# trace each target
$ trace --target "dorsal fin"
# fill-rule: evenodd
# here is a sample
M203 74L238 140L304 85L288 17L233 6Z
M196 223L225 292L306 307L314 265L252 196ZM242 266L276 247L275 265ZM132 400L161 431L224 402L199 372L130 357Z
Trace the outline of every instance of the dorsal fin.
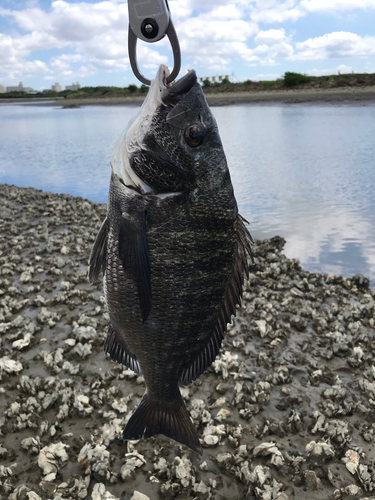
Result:
M236 305L240 304L242 296L242 287L244 274L248 277L249 270L248 257L252 258L252 254L250 244L253 241L249 232L244 224L244 220L239 214L235 222L237 246L232 275L229 280L222 302L214 330L206 346L202 349L188 366L183 370L179 382L183 385L187 384L197 379L212 363L215 359L220 349L223 337L227 328L227 324L231 321L231 316L236 314Z

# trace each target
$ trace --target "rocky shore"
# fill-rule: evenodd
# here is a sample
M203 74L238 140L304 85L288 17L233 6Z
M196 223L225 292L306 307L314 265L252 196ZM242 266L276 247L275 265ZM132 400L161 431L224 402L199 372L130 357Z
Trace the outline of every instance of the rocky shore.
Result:
M106 206L68 195L58 195L0 184L0 499L14 500L65 499L120 500L177 499L289 500L306 498L312 500L372 498L375 493L375 289L369 289L369 281L360 275L349 278L305 272L297 260L286 258L282 253L284 242L281 238L255 242L254 251L255 261L237 317L229 328L219 356L211 367L196 382L181 390L201 438L204 451L202 457L162 436L144 441L123 443L121 431L144 391L144 379L125 367L112 362L102 353L108 319L100 283L92 287L87 280L87 262L90 249L106 210Z

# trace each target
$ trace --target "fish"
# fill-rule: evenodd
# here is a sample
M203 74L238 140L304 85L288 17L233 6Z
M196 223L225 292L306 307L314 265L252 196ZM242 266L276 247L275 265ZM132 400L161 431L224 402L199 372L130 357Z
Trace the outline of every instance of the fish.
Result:
M214 361L220 349L227 326L241 301L244 277L249 273L252 239L243 219L239 214L227 163L217 125L193 69L173 85L167 86L168 67L161 65L141 109L115 144L111 157L111 175L106 218L101 225L89 258L89 282L94 283L102 274L104 292L110 319L104 350L113 360L144 376L146 390L140 402L128 421L123 432L123 440L135 440L162 434L202 455L199 437L180 392L180 387L197 379Z

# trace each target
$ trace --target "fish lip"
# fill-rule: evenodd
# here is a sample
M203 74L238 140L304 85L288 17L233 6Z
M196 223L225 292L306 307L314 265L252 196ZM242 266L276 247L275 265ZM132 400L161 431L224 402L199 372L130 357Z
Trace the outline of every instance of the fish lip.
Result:
M171 104L173 105L188 93L194 86L197 82L197 76L195 70L191 70L185 75L172 85L167 83L166 81L170 73L168 67L160 64L156 77L152 80L149 92L149 99L151 100L156 97L157 101L161 102L166 105Z
M162 98L163 102L168 103L174 100L178 100L187 94L194 86L197 82L197 76L195 70L191 70L181 78L173 85L167 87L163 93Z
M154 80L152 81L151 86L155 86L154 85L158 86L161 91L167 89L167 85L166 81L170 73L168 68L167 66L162 64L163 65L160 65L156 76Z

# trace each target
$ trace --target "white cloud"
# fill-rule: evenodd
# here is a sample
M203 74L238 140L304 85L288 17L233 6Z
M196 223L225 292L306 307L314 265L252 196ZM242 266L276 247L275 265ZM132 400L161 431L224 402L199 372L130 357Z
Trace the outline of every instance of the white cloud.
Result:
M60 0L52 3L51 12L46 12L37 7L20 10L0 9L0 15L12 17L22 29L32 32L23 36L4 37L0 38L0 49L5 45L6 50L0 50L4 59L0 69L0 78L13 79L19 77L22 66L26 64L25 58L35 50L42 50L68 48L73 48L78 52L74 55L65 54L51 59L48 66L44 63L43 68L39 65L34 65L36 72L38 67L42 73L51 72L50 78L63 78L69 76L83 77L94 74L99 68L109 71L127 70L129 66L127 51L127 32L128 20L126 4L118 4L107 1L91 4L82 2L73 4ZM79 61L85 61L84 65L76 71L72 69L71 64ZM165 61L156 51L150 50L151 57L156 61L160 60ZM139 53L140 62L144 59L145 49L140 48Z
M79 74L92 74L96 71L124 71L130 68L127 50L127 28L128 24L127 5L108 1L91 4L83 2L71 3L62 0L58 0L52 3L51 12L46 12L37 7L21 10L0 9L0 14L13 18L22 29L32 33L21 37L14 37L3 42L12 45L14 57L19 63L34 50L39 49L67 48L74 49L79 59L74 59L66 54L51 59L49 66L52 73L51 78L78 75L71 65L79 60L85 63ZM226 67L233 58L240 57L247 61L257 59L251 50L246 47L246 40L259 30L255 24L241 19L242 11L239 6L242 2L235 2L228 5L226 2L204 2L208 10L195 17L190 17L194 6L194 0L182 0L181 3L171 2L175 24L179 22L178 30L181 47L185 57L192 57L195 65L201 65L214 69ZM150 46L139 42L137 49L138 62L147 69L156 69L160 63L168 64L168 58ZM9 68L13 62L7 55L8 67L0 68L0 76L9 78ZM165 38L158 46L166 47L170 43Z
M265 74L261 73L252 78L253 81L271 81L276 80L281 77L279 76L281 75L273 73L269 73Z
M15 39L9 36L0 33L0 76L6 75L7 80L17 84L20 79L30 77L39 74L46 74L49 70L45 62L39 60L29 61L22 59L28 54L26 38L33 47L39 47L35 36L29 36L17 38Z
M272 45L277 44L285 40L286 38L284 29L269 29L271 30L263 31L259 31L254 40L257 44Z
M266 31L260 31L255 37L254 41L259 44L254 50L254 54L265 54L264 58L260 60L260 65L265 66L273 66L279 63L275 60L280 59L291 59L293 55L293 47L289 42L291 38L286 36L284 29L271 29Z
M52 8L51 12L46 12L39 8L34 8L22 10L7 10L3 9L0 14L5 15L12 16L24 30L51 33L59 40L71 42L76 41L86 40L110 29L122 29L128 25L127 4L116 4L108 1L100 2L95 4L80 2L82 3L72 4L62 0L58 0L52 3Z
M62 55L57 57L53 57L50 62L52 68L57 71L62 71L67 70L70 68L70 64L82 61L82 56L79 54L64 54Z
M61 0L52 3L52 10L48 13L39 8L19 10L0 9L0 14L14 18L21 28L32 33L22 36L11 36L0 35L0 77L7 79L16 79L24 75L22 70L26 62L24 58L36 50L60 48L74 48L77 54L64 54L50 59L49 63L26 65L29 69L28 74L32 71L37 72L38 68L44 74L44 78L52 79L90 76L98 71L123 71L130 68L127 49L127 5L114 3L106 1L94 4L82 3L71 4ZM156 68L159 64L168 62L168 58L157 51L139 42L137 53L139 64L145 63L151 68ZM85 62L79 69L73 70L72 63Z
M353 68L344 64L337 66L337 72L340 74L346 74L354 72Z
M293 57L294 60L313 60L334 58L343 57L365 57L375 53L375 37L361 37L356 34L348 32L334 32L323 36L309 39L304 42L297 43L296 47L298 51Z
M301 7L307 11L311 12L326 11L343 11L355 9L375 8L375 0L302 0Z
M331 10L348 10L354 4L361 8L374 7L375 0L232 0L228 3L224 0L170 0L169 4L178 34L183 57L189 61L189 67L197 66L217 71L229 71L237 61L250 66L274 66L286 61L327 59L337 57L367 57L375 52L374 37L362 37L353 33L341 32L332 33L294 44L291 35L277 24L286 21L294 21L312 11L324 10L326 5L330 5ZM0 15L13 19L12 34L0 35L0 80L18 79L23 76L22 69L28 67L28 74L35 74L39 71L42 78L61 79L89 75L100 72L128 71L130 67L127 50L127 29L128 23L127 4L121 1L105 0L92 3L55 0L48 11L41 9L34 0L24 0L24 8L14 9L12 2L1 3L9 8L0 8ZM138 42L137 53L139 64L151 74L158 64L172 62L165 54L166 50L171 54L169 40L165 38L155 45ZM43 61L30 61L33 51L59 49L62 54L40 64ZM259 30L259 22L275 24L269 30ZM18 24L20 34L15 34L15 28ZM256 46L251 47L253 36ZM79 61L81 68L76 68Z
M246 62L254 64L255 62L260 60L260 58L256 55L254 50L249 48L244 42L233 42L232 47L235 51L237 57L239 57Z
M196 65L206 66L211 69L223 70L233 59L242 58L246 60L254 55L253 51L247 47L246 43L247 39L256 33L258 29L254 23L247 22L242 20L232 19L225 21L215 18L209 14L204 13L196 17L190 18L181 23L179 27L179 34L181 49L185 57L191 57Z
M342 64L334 68L322 69L314 69L307 71L306 75L315 76L333 75L336 74L346 74L351 73L354 71L353 67Z
M220 19L224 20L233 19L240 19L243 17L243 13L237 6L233 4L228 4L230 5L225 5L219 6L215 8L210 12L210 16L215 19Z
M191 13L191 9L190 2L189 0L170 0L168 3L173 21L176 26L178 24L180 20L186 19Z
M251 13L251 17L254 22L273 23L281 23L285 21L296 21L301 17L307 14L303 9L300 8L295 0L287 0L283 3L276 0L262 1L264 0L257 0L256 6Z

